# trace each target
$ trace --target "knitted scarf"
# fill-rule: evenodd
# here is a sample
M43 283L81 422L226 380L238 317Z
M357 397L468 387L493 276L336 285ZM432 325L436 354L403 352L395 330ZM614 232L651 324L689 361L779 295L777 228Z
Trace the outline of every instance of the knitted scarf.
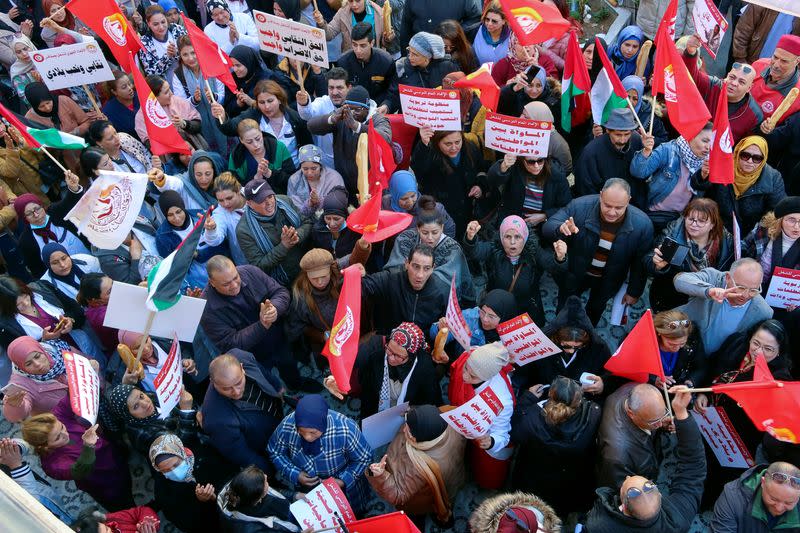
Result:
M271 223L276 215L271 216L271 217L260 215L248 206L245 207L243 216L247 223L260 250L264 253L270 252L274 247L269 237L264 230L262 225ZM282 211L289 220L292 226L296 228L300 226L300 217L296 212L286 201L279 197L276 197L276 211ZM282 285L287 286L291 280L289 280L288 276L282 266L279 265L271 269L270 276L272 277Z
M693 153L687 141L682 137L678 137L675 142L679 150L679 155L682 162L689 170L690 175L698 171L701 167L705 159L697 156Z

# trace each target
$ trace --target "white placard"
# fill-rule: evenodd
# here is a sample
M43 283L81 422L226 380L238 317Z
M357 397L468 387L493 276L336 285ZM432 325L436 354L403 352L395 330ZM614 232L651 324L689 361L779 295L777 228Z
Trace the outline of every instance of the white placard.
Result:
M732 211L732 227L733 231L734 251L734 260L739 260L741 257L741 232L740 228L735 212Z
M260 48L265 51L300 61L323 68L329 68L327 46L324 30L287 19L280 18L254 9L252 13L258 30Z
M407 401L385 410L377 413L362 420L362 433L372 449L375 450L391 442L399 430L405 422L404 414L409 410L409 405Z
M71 352L63 352L71 409L75 415L85 420L92 426L96 423L99 409L100 387L100 381L97 374L90 364L90 360L83 355Z
M182 379L183 374L181 350L177 335L173 333L173 341L165 363L154 379L154 385L159 404L159 418L166 419L174 408L179 403L183 384Z
M486 117L485 130L485 139L486 147L494 150L519 156L533 156L541 158L547 157L550 138L554 123L548 122L507 116L492 112L488 112Z
M787 305L800 306L800 270L791 269L780 267L775 267L766 296L766 303L773 307L785 309Z
M399 85L399 94L404 123L420 128L428 127L435 131L462 131L460 104L460 95L458 90L452 90L430 89Z
M509 353L511 362L521 366L563 351L553 343L532 320L528 314L525 313L498 325L497 330L501 340Z
M471 343L471 332L463 317L462 311L458 302L456 291L456 282L454 273L451 283L450 293L445 317L446 319L449 331L453 336L457 340L464 350L469 350Z
M708 407L703 415L694 410L690 411L706 441L720 463L722 467L739 468L745 469L754 465L754 461L749 452L723 410L715 407Z
M345 495L333 478L328 478L306 495L304 500L298 500L290 505L290 511L302 528L315 530L320 529L333 528L339 525L335 515L340 516L344 523L354 522L356 518Z
M745 0L746 2L762 6L774 10L800 17L800 4L798 4L797 0Z
M714 4L712 0L695 0L694 7L692 13L693 20L696 30L696 34L700 40L703 46L712 58L716 58L717 52L727 30L728 24L724 16Z
M55 90L97 83L114 79L113 73L96 41L89 42L66 45L54 48L44 48L36 51L31 54L33 65L49 90Z
M104 322L104 326L136 332L144 332L149 312L145 305L147 297L147 288L114 281ZM183 295L175 305L164 311L160 311L153 322L150 334L155 337L170 339L175 332L181 341L193 342L195 334L206 304L205 300Z
M491 387L486 387L470 400L456 408L441 414L442 418L457 432L469 439L476 439L487 434L496 418L504 408L500 399Z

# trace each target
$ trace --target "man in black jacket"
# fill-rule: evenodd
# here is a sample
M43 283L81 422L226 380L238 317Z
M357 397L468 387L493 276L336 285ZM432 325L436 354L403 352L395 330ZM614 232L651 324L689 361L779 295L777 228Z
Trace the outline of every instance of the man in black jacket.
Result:
M371 99L376 102L383 102L394 72L394 62L389 54L383 49L374 47L374 41L371 37L372 31L372 25L366 22L360 22L353 27L351 31L352 49L341 56L337 63L348 72L352 85L360 85L367 90Z
M590 533L619 533L641 531L652 533L681 533L687 531L699 508L706 472L706 464L702 438L697 424L690 418L687 408L692 395L682 386L672 387L670 392L675 394L672 405L677 436L677 473L670 479L668 495L663 495L653 481L641 476L628 476L622 484L618 493L614 488L604 487L597 490L598 498L588 515L584 530Z

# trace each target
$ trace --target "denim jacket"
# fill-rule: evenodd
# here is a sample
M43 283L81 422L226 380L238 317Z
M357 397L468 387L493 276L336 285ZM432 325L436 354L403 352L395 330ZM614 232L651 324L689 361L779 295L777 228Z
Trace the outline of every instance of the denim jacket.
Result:
M644 157L641 150L635 154L631 162L630 171L632 176L646 181L648 185L648 207L657 204L665 199L673 190L679 181L681 173L681 161L676 141L669 141L656 147L649 157Z

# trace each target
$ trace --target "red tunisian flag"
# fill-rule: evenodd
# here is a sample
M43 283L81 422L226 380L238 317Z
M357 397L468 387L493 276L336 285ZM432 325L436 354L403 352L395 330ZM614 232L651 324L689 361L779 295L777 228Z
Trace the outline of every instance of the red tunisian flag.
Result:
M669 120L675 128L687 141L692 139L700 132L711 116L674 43L666 29L657 33L656 49L652 87L653 95L664 94Z
M374 243L384 240L406 229L411 223L413 216L409 214L380 209L382 201L382 190L380 187L370 199L355 210L347 218L347 226L356 232L361 233L367 242Z
M457 81L453 84L454 88L466 88L480 90L479 98L482 104L487 108L493 112L497 110L497 105L499 101L500 89L494 80L491 75L491 69L487 64L483 64L479 69L472 73Z
M666 32L670 40L674 42L676 40L675 27L677 16L678 0L671 0L665 11L656 33L656 43L661 32Z
M191 149L175 127L171 119L156 98L131 56L131 71L134 81L135 88L140 102L140 111L142 112L150 144L150 151L155 155L163 155L173 153L191 154Z
M724 82L721 89L713 122L713 140L709 158L709 179L710 183L729 184L734 183L734 167L732 137L729 120L727 94L727 82Z
M324 355L328 358L330 367L338 388L345 393L350 392L350 378L356 358L360 333L361 299L361 272L357 264L342 270L344 278L330 335L322 351Z
M800 382L787 382L764 379L759 381L712 385L713 392L726 394L738 403L759 430L768 432L774 437L779 440L796 444L800 443Z
M369 186L369 191L371 195L380 194L380 189L388 187L389 180L396 167L393 151L390 145L374 128L373 120L370 118L368 128L368 148L369 170L368 174Z
M388 532L397 533L420 533L420 531L412 521L402 512L396 512L364 519L353 522L348 522L346 525L348 530L360 533L384 533Z
M142 44L136 31L129 23L114 0L72 0L65 7L98 35L108 46L121 68L127 72L131 72L132 61L128 53L135 54L142 48Z
M228 55L200 29L195 24L195 23L181 12L181 16L193 46L199 66L205 79L216 78L232 91L230 92L236 93L238 89L231 73L232 64Z
M523 46L538 44L553 38L559 38L570 29L570 23L562 17L558 9L554 6L546 4L538 0L500 0L500 3L512 30Z
M655 375L665 382L665 377L661 361L659 348L652 317L652 311L648 309L609 360L605 363L604 368L608 370L615 375L627 378L633 381L644 383L649 380L650 375Z

